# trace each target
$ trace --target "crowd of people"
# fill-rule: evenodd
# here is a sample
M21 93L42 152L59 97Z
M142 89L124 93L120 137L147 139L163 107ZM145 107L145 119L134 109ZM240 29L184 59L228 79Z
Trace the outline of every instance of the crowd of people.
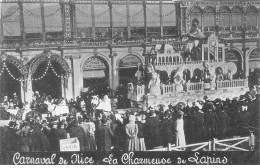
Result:
M59 143L61 139L77 137L79 141L81 151L97 151L101 152L118 151L140 151L151 150L157 147L167 146L169 144L176 144L176 146L183 146L189 144L208 141L213 138L217 138L221 139L236 136L246 136L250 135L250 131L257 135L259 124L259 95L255 93L249 92L246 94L232 99L220 100L222 99L208 100L205 95L204 100L193 102L187 100L187 102L180 102L176 105L171 104L167 107L160 105L153 107L149 107L147 111L141 111L135 110L131 111L127 111L123 114L116 111L108 112L100 112L97 118L89 116L83 118L70 115L65 119L55 118L51 118L48 120L42 120L40 116L33 117L22 120L10 121L9 125L0 129L1 142L0 146L2 151L20 151L24 152L35 151L59 151L60 147Z

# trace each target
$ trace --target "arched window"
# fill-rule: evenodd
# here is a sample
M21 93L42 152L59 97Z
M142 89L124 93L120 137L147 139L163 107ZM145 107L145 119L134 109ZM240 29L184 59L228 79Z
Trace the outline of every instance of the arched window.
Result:
M233 7L231 11L232 17L232 31L241 31L242 27L242 8L237 6L236 6L234 7Z
M229 31L230 29L230 9L227 7L221 7L219 10L219 25L218 25L220 29L220 31Z
M195 6L195 7L192 8L190 12L191 23L194 19L196 19L200 22L199 23L198 27L201 28L202 26L202 12L200 8Z
M255 7L251 6L247 8L246 15L246 21L247 29L250 30L257 30L257 9Z
M211 7L206 7L203 12L203 16L204 20L203 19L204 30L207 31L213 31L215 30L214 26L215 28L215 10Z

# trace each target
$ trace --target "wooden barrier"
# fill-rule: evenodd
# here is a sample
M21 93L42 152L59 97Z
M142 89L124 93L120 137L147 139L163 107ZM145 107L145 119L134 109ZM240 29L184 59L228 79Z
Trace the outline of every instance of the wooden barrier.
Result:
M247 151L254 150L254 135L249 135L251 136L243 137L232 138L220 140L214 138L212 141L198 143L194 144L190 144L183 146L177 146L174 144L168 144L168 147L160 148L156 148L148 151L192 151L226 151L230 150ZM238 147L239 144L240 146L243 142L244 147Z

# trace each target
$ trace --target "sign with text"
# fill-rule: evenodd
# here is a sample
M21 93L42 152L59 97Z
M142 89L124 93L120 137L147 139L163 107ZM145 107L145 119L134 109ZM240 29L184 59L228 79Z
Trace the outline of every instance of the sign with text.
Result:
M67 139L64 139L60 140L60 151L80 151L80 145L79 141L77 137L73 138Z
M92 57L88 59L87 59L84 64L83 67L83 71L87 70L100 69L106 69L106 66L104 62L100 59L96 57Z
M141 60L136 56L134 55L127 55L129 56L125 56L121 61L120 60L119 67L129 67L138 66L138 64L141 64Z

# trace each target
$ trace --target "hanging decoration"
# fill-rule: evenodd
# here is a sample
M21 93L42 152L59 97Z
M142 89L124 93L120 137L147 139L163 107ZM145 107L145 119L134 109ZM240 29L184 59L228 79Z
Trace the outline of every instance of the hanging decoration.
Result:
M160 17L160 14L156 13L151 9L147 7L147 11L149 11L152 15L156 17ZM170 13L162 14L162 17L166 17L171 15L171 14L175 12L175 10L171 10L173 11L168 12Z
M0 63L2 63L0 74L0 77L4 71L5 69L9 75L15 80L21 82L25 81L26 78L28 73L27 74L27 70L26 68L20 60L19 61L16 57L9 55L5 55L7 54L4 53L0 54ZM15 66L22 75L22 77L18 78L13 75L9 69L6 63L9 63Z
M45 63L43 62L48 62L47 65L47 66L44 72L41 76L37 78L33 78L32 80L36 81L41 79L45 77L49 68L53 71L54 75L60 78L65 77L63 78L68 79L70 72L71 72L69 66L66 61L62 57L57 54L55 54L48 50L46 50L41 54L35 57L34 60L30 61L29 64L31 65L28 65L30 70L30 74L34 75L36 71L40 64ZM58 74L55 70L51 62L53 61L53 62L57 62L61 67L63 71L61 75Z
M26 14L32 17L39 18L40 19L41 18L41 14L36 14L30 10L26 9L24 10ZM53 16L58 12L60 12L61 8L58 8L57 10L47 15L44 15L44 18L52 17Z

